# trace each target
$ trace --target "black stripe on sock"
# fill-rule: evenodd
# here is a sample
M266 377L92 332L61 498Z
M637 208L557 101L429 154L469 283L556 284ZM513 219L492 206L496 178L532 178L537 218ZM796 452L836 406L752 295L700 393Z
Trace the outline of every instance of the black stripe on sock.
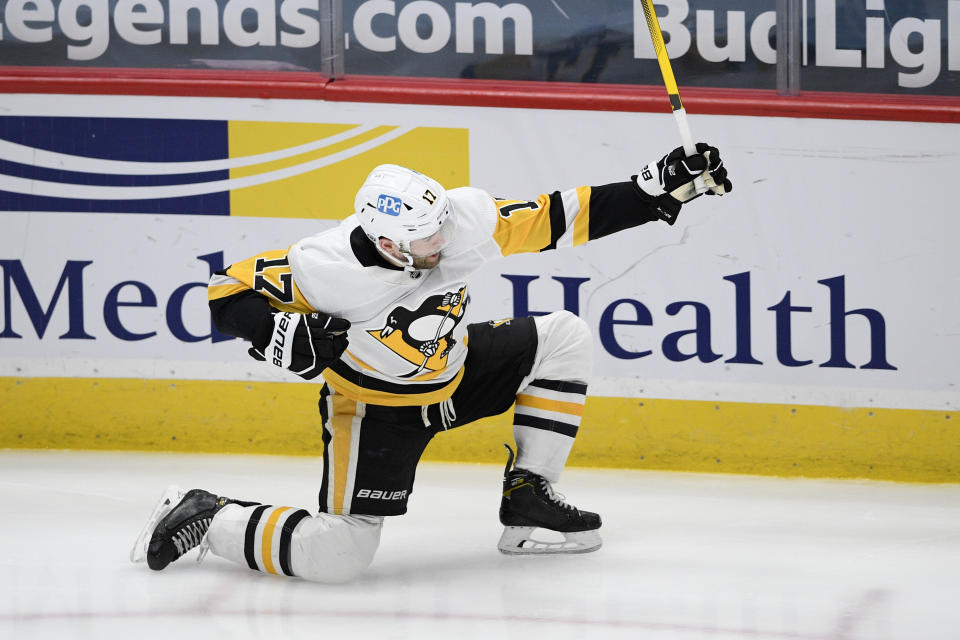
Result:
M570 381L538 379L531 381L529 385L554 391L566 393L574 393L584 395L586 394L588 386L582 383Z
M304 519L311 516L308 511L301 509L295 512L286 519L282 527L279 550L280 566L283 573L288 576L293 577L294 575L290 565L290 550L292 539L292 534L299 523Z
M269 507L269 505L262 505L254 509L246 526L244 548L244 555L249 567L254 570L261 570L256 561L255 551L256 531L259 523L263 514Z
M521 413L515 413L513 423L517 425L530 427L557 433L574 438L576 437L579 428L578 426Z

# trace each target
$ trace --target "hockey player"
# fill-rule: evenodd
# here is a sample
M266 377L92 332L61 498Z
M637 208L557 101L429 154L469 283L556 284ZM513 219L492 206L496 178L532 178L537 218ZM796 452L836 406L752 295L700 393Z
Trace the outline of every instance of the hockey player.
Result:
M499 199L471 186L447 190L429 177L392 164L374 168L355 196L355 214L334 228L302 240L285 250L270 251L234 264L210 278L209 306L218 330L251 342L251 356L320 383L319 410L323 425L324 467L317 515L302 509L235 500L197 489L185 493L172 486L162 497L137 540L130 558L158 571L196 546L255 570L325 582L347 581L371 564L385 516L405 514L420 455L433 435L513 408L517 456L509 450L499 516L505 528L498 549L509 554L589 552L600 547L600 516L568 504L553 491L579 429L591 366L591 335L584 322L569 312L475 324L468 323L469 276L488 261L511 254L571 247L658 219L674 224L682 204L697 197L693 179L702 174L712 196L732 189L717 149L701 143L697 155L686 157L680 148L644 167L631 181L544 194L534 201ZM564 542L541 542L530 535L536 527L563 533Z

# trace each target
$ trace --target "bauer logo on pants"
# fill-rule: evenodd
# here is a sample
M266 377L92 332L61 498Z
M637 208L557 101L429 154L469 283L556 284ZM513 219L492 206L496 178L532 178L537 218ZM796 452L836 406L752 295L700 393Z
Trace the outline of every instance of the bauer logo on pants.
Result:
M393 491L387 490L380 490L360 489L355 496L359 498L386 500L402 500L407 498L407 490L397 490Z

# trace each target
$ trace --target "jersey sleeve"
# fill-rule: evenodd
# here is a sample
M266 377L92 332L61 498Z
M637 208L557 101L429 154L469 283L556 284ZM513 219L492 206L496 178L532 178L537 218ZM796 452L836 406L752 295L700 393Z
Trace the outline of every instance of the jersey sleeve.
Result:
M262 253L243 261L235 263L211 277L208 287L208 301L215 325L221 332L249 340L256 344L267 323L263 322L276 310L300 313L310 313L315 311L305 299L294 279L289 263L288 250L276 250Z
M514 200L494 198L498 214L494 237L504 256L524 252L536 252L565 247L573 247L604 236L658 219L651 205L651 200L631 181L598 186L585 186L541 195L534 201Z

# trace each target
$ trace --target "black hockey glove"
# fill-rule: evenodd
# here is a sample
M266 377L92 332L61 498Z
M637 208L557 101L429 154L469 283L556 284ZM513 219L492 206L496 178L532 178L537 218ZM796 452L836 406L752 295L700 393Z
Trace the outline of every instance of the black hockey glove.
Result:
M285 368L305 379L310 380L316 377L342 354L348 343L346 332L350 325L349 321L319 312L308 314L278 312L265 320L254 341L254 346L249 349L249 354L257 360L266 360L279 367Z
M659 217L671 225L675 223L682 204L699 196L694 182L697 176L703 175L707 195L723 195L732 190L732 183L727 177L727 172L717 148L701 142L696 145L699 154L687 157L682 147L677 148L657 161L649 163L638 176L633 176L634 181L643 193L652 199L652 204Z

